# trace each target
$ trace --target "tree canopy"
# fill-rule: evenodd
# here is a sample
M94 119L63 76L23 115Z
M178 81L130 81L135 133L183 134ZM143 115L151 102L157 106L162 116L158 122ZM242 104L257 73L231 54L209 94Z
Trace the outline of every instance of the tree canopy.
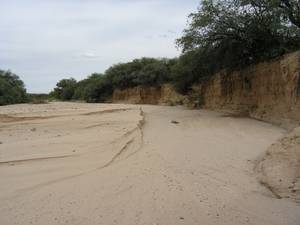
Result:
M0 70L0 105L14 104L18 103L22 103L26 102L27 99L26 92L23 81L19 79L19 77L15 74L9 71L6 71Z
M251 64L271 59L292 51L299 49L300 45L299 12L299 1L259 0L202 0L197 12L190 14L188 27L184 31L183 36L177 40L177 45L183 50L183 54L179 60L182 67L186 67L186 70L181 69L177 77L176 81L180 83L185 81L192 77L190 83L196 82L222 69L238 69ZM186 62L187 54L189 58L193 55L198 58L191 61L196 64L191 65L191 62ZM185 86L183 90L189 89ZM181 84L176 86L183 86Z
M75 91L76 83L77 83L75 79L73 78L69 78L71 79L63 79L61 80L57 83L56 87L51 95L52 95L57 98L61 100L71 100L73 97Z
M52 95L61 100L84 100L88 102L102 102L108 100L111 96L114 89L124 89L139 86L159 86L164 83L169 82L171 78L171 69L177 60L146 58L140 58L127 63L120 63L112 66L106 70L104 74L95 73L87 77L86 79L76 82L73 78L69 79L64 79L58 82L52 94Z

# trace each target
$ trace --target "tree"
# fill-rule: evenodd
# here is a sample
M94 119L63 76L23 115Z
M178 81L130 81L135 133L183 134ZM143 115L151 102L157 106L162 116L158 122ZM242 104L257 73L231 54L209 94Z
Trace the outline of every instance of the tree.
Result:
M26 90L23 81L19 79L19 77L15 74L9 71L6 71L0 70L0 105L23 103L27 101Z
M179 63L185 70L178 68L175 71L175 80L178 86L185 90L190 89L185 85L202 80L218 71L226 69L230 71L236 69L240 69L248 65L277 57L288 52L294 51L300 48L300 31L298 27L293 24L297 24L299 1L289 1L289 10L294 13L288 13L287 5L282 3L287 1L270 0L202 0L197 12L190 14L188 27L184 31L184 35L177 40L177 45L182 48L184 56L179 58ZM291 17L296 18L292 23ZM190 63L185 59L190 58ZM193 59L193 55L198 59Z
M112 66L103 74L95 73L80 81L76 82L73 78L69 79L64 79L58 82L56 87L50 96L56 97L57 99L66 100L74 99L79 100L84 100L88 102L104 102L110 99L115 89L124 89L139 86L159 86L171 80L172 79L171 72L173 66L177 63L177 59L166 59L144 58L139 59L134 59L133 61L125 63L120 63Z
M111 67L105 72L105 76L110 80L114 89L123 89L138 86L140 85L145 86L159 86L167 82L170 78L171 68L173 61L165 59L143 58L139 59L136 59L128 63L124 63L115 65Z
M111 83L107 77L103 76L99 76L92 82L91 82L85 87L84 92L84 100L86 100L88 102L105 102L109 100L113 92L113 89Z
M275 7L276 5L280 8L284 10L283 11L287 16L291 22L299 28L300 28L300 4L299 0L277 0L273 2L275 2Z
M73 78L69 78L71 79L63 79L59 81L56 85L56 87L53 92L54 97L61 100L71 100L73 97L77 81Z
M168 60L157 60L145 65L141 70L137 71L137 74L135 80L134 80L137 85L146 86L160 86L170 80L170 69Z
M225 67L232 61L237 62L234 64L247 64L263 60L267 58L272 58L292 50L300 46L300 33L294 29L294 27L286 23L286 20L280 16L279 11L269 7L263 7L252 1L248 4L244 1L203 0L198 12L190 15L190 23L188 28L184 30L184 36L177 40L177 44L183 48L183 53L190 50L201 49L217 53L217 55L222 55L220 64L224 63Z
M289 22L300 28L300 1L298 0L243 0L243 4L247 5L247 4L252 6L253 7L262 9L266 11L271 11L279 13L281 17L281 19L289 20Z

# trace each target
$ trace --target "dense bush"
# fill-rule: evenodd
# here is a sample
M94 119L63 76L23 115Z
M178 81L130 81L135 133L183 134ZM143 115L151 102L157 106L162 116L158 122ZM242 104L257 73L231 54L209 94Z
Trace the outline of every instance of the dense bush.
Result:
M112 66L103 74L94 73L87 78L78 82L73 79L64 79L58 82L56 87L51 95L61 100L84 100L88 102L103 102L109 100L112 94L114 89L123 89L138 86L159 86L171 80L171 68L176 62L176 60L145 58L136 59L131 62L117 64Z
M56 86L56 87L52 93L50 93L50 96L52 96L56 98L64 101L72 99L75 91L76 83L77 83L75 79L73 78L69 78L71 79L63 79L58 82Z
M145 58L136 59L131 62L127 63L118 64L111 67L105 72L105 76L111 81L114 89L123 89L131 87L140 86L159 86L164 83L170 81L171 75L171 67L174 63L174 60L163 59Z
M111 83L111 81L105 76L101 74L94 74L89 77L83 92L83 99L88 102L104 102L108 100L112 94L113 90Z
M17 75L9 71L6 71L0 70L0 105L14 104L19 103L23 103L27 101L26 90L23 81L21 81Z

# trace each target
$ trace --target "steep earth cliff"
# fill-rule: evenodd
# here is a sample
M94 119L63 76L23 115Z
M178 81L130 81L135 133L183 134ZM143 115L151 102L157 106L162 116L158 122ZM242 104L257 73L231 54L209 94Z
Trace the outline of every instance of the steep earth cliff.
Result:
M208 109L225 111L240 115L248 116L277 124L288 128L296 126L300 124L300 51L283 56L283 57L270 61L247 67L240 71L235 71L229 74L225 72L221 72L216 74L209 80L193 86L193 90L186 96L179 95L171 85L164 85L161 87L139 87L123 90L116 90L113 95L113 102L123 102L139 104L166 104L170 105L179 104L186 104L195 107L207 108Z
M160 87L138 87L122 90L115 90L113 94L113 102L129 103L136 104L150 104L171 105L175 105L182 104L186 101L186 97L181 95L175 91L175 90L171 85L167 84Z
M270 62L266 62L251 66L241 71L236 71L230 74L224 72L216 74L212 79L202 84L194 86L191 99L201 106L205 108L216 110L223 110L249 116L260 119L287 127L294 126L300 122L300 52L296 52L284 56Z

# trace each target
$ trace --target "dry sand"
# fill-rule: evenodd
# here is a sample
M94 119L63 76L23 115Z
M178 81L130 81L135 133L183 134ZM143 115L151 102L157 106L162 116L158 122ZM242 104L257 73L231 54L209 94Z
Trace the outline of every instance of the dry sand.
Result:
M174 225L178 224L213 225L223 224L234 225L300 225L300 205L288 199L276 199L272 192L259 183L254 168L257 161L262 158L268 147L284 134L284 130L266 123L250 119L228 117L218 113L201 110L188 110L181 107L177 107L67 103L53 103L44 105L17 105L0 107L0 225L30 225L66 224L77 225L109 225L113 224L130 225Z
M281 198L290 198L300 203L300 127L297 127L290 132L282 138L268 148L267 152L263 158L258 164L256 168L260 175L259 180L265 185L273 192L276 197Z

